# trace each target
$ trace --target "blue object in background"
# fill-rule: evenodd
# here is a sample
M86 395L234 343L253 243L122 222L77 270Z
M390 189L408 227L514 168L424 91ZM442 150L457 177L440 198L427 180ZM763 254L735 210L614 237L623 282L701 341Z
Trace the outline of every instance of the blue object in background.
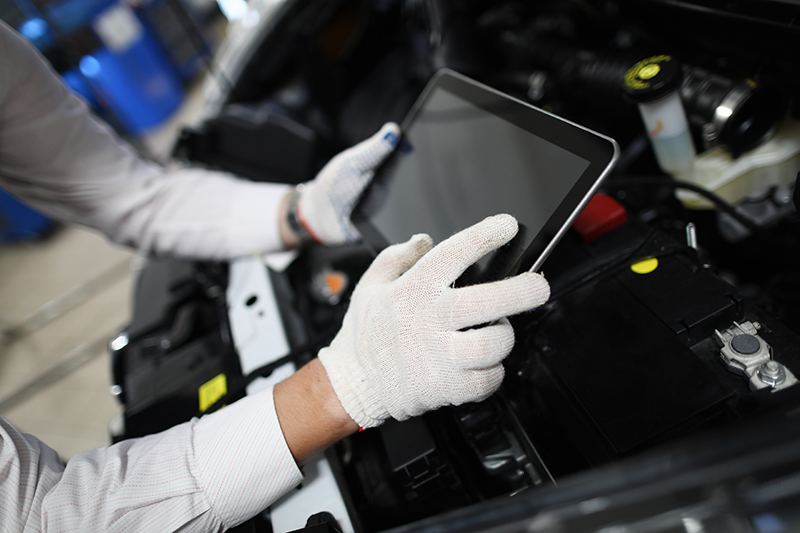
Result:
M78 68L76 67L67 71L62 74L65 83L72 92L81 96L86 102L92 110L99 114L103 113L103 109L100 103L97 99Z
M176 72L149 31L128 7L116 3L96 17L93 25L105 46L82 58L79 65L80 70L92 91L103 105L111 110L128 133L133 136L138 136L159 125L179 107L184 97L182 83Z
M18 31L42 52L44 53L51 49L57 42L57 35L46 21L37 16L26 20L19 25ZM60 74L67 86L72 92L81 96L85 100L92 110L99 114L103 114L104 110L97 99L78 68L74 67ZM76 17L72 14L75 10L61 12L62 22L74 21Z
M19 32L36 46L39 50L44 51L51 47L54 43L56 39L55 33L43 19L37 17L24 21L19 28Z
M113 5L117 4L117 0L55 0L46 3L46 20L53 24L58 32L63 35L69 35L91 24L92 20L100 13L104 11ZM18 2L22 1L29 2L31 0L15 0Z
M181 104L184 97L182 80L151 32L129 5L119 0L63 0L47 3L45 16L40 16L35 6L28 0L16 0L29 19L20 25L19 31L43 51L52 46L58 46L58 35L69 36L90 26L99 40L99 46L80 59L78 69L62 73L67 85L75 92L81 94L93 109L106 118L113 114L112 124L123 132L134 137L140 136L164 122Z
M53 222L43 215L26 206L4 191L0 189L0 242L33 240L40 237L52 227Z

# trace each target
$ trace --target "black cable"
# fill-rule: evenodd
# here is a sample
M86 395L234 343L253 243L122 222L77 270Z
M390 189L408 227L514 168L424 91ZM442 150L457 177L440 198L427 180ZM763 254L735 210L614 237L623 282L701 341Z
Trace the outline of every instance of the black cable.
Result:
M749 219L745 217L727 202L715 194L695 184L681 181L676 181L668 177L629 177L611 180L606 186L613 189L631 185L655 185L664 186L674 189L685 189L697 193L711 202L721 211L729 215L759 237L774 241L775 237ZM550 300L555 301L584 285L616 271L620 268L650 258L658 258L693 249L683 244L666 248L656 253L644 255L633 259L651 239L658 228L653 228L639 242L634 249L608 261L599 268L592 271L564 288L553 293Z
M764 229L756 224L751 220L740 213L735 208L720 197L704 188L689 182L677 181L667 177L629 177L610 180L606 187L612 188L616 188L633 185L659 185L674 189L685 189L697 193L714 204L719 210L727 214L755 234L763 235L765 233Z

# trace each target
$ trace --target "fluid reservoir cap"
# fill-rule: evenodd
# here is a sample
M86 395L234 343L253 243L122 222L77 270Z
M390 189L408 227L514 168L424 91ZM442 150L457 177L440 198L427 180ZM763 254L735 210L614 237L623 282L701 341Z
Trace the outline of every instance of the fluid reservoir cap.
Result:
M759 351L760 347L760 342L755 336L748 334L741 334L733 337L731 341L731 347L737 352L744 355L752 355Z
M670 55L655 55L638 62L626 72L623 82L623 88L628 97L635 102L648 102L660 99L673 93L679 89L683 81L683 72L679 62Z

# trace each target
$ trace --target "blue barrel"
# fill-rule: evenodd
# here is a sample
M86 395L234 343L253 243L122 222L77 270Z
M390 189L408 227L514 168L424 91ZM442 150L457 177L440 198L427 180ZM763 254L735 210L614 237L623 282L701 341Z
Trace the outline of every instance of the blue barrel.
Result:
M159 125L173 113L182 103L184 95L181 80L150 32L139 20L130 8L120 4L113 4L94 18L92 26L105 46L80 59L79 68L98 100L112 111L127 132L133 136L138 136Z
M133 136L138 136L159 125L179 107L184 98L182 81L148 27L140 19L129 5L118 0L58 0L47 5L46 19L52 23L59 34L67 36L75 34L90 26L99 39L100 46L81 58L78 72L66 72L65 79L70 88L82 94L96 110L98 106L114 115L114 123ZM22 33L40 47L55 44L44 40L50 35L40 27L46 26L45 22L34 19L23 24Z

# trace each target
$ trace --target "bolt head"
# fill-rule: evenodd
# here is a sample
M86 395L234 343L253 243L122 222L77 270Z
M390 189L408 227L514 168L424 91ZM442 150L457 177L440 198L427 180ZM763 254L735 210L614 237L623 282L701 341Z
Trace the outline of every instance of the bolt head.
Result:
M757 375L760 381L772 387L776 387L786 381L786 374L783 365L774 361L769 361L759 366L757 373Z

